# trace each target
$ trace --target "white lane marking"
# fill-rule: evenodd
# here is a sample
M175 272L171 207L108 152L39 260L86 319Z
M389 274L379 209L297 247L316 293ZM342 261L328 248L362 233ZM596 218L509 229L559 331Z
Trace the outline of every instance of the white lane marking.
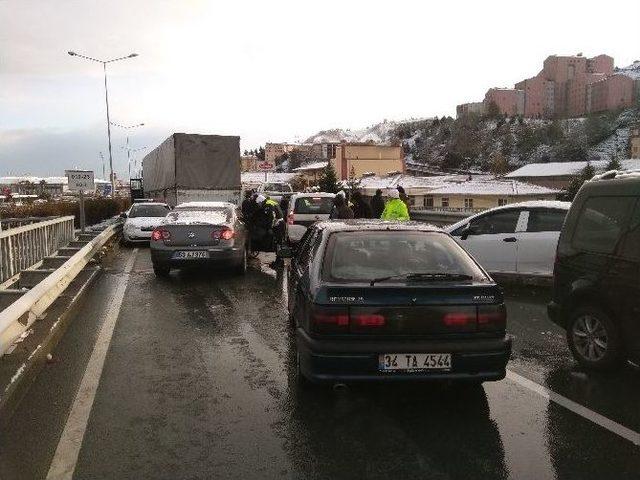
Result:
M124 274L119 278L113 297L105 314L105 318L73 404L49 469L47 480L53 480L72 479L95 396L114 329L117 321L132 268L133 268L138 250L136 247L132 252L124 268Z
M525 388L538 394L543 397L560 405L580 416L631 442L636 446L640 446L640 433L634 431L565 397L516 373L511 370L507 369L506 377Z

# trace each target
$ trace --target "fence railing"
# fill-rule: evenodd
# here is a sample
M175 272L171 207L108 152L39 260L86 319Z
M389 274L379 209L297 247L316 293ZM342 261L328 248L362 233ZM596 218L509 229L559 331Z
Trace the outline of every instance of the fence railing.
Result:
M0 284L14 276L22 270L32 266L51 254L66 244L74 238L74 216L65 216L0 231Z
M11 228L15 228L26 225L58 218L59 217L53 216L48 217L30 217L8 218L0 218L0 230L6 230Z

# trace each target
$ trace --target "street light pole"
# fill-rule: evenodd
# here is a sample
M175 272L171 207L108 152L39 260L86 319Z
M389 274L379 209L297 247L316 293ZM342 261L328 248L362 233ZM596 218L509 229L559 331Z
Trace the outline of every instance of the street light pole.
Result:
M103 64L104 79L107 125L108 143L111 190L111 197L115 196L115 178L113 168L111 137L110 126L111 126L110 117L108 95L107 70L106 64L139 56L135 52L127 56L106 60L102 60L77 53L69 50L68 55L79 57L91 61Z

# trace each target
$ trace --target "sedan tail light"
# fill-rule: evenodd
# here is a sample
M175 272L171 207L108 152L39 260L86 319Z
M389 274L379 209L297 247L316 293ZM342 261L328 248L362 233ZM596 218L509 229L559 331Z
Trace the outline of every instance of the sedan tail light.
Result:
M499 305L494 305L478 306L478 331L504 331L506 328L506 309L504 304Z
M323 307L315 306L311 314L311 328L316 333L348 333L349 329L349 317L347 308L337 307Z
M214 229L211 234L211 238L215 240L219 240L220 239L225 240L229 240L235 237L235 232L233 229L229 228L224 228L222 229Z
M351 324L356 327L382 327L386 325L386 320L384 316L379 314L357 314L350 317Z
M476 314L467 312L448 312L443 317L443 323L448 327L459 327L472 325L476 325Z
M169 231L163 228L158 228L154 229L151 236L152 240L157 241L164 240L168 240L172 237Z

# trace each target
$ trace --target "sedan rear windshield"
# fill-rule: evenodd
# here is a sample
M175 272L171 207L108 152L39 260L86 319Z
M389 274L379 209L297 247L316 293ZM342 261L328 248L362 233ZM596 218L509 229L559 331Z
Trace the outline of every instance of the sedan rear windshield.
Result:
M296 200L294 208L294 213L301 214L330 214L333 206L333 197L303 197Z
M487 278L469 256L455 241L445 234L437 232L380 231L362 231L360 232L341 232L332 234L329 239L324 262L324 277L329 280L346 281L369 281L376 278L417 274L448 274L469 276L475 280L483 280Z
M167 215L167 221L170 223L185 224L210 224L214 225L231 222L232 212L230 208L222 207L217 208L209 208L205 209L199 208L177 208Z
M143 217L165 217L169 211L169 208L165 205L157 204L159 205L134 205L131 209L129 215L130 218Z

